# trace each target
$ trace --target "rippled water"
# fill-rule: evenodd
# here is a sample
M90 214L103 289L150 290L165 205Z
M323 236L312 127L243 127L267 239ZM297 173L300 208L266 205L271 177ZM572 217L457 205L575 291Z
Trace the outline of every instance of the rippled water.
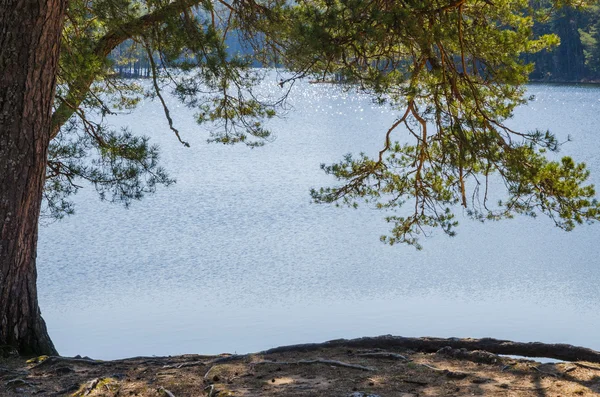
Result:
M99 201L91 188L76 195L77 215L42 228L39 246L39 289L41 309L58 350L65 355L83 354L98 358L189 353L249 352L286 344L373 335L497 337L523 341L567 342L600 349L600 266L600 225L582 226L569 234L552 227L551 220L522 218L484 225L463 219L456 238L448 238L439 232L425 241L421 253L410 247L382 245L377 237L387 230L381 214L367 207L354 210L311 204L308 189L333 183L319 168L321 162L338 161L345 152L375 153L383 143L383 135L396 114L370 105L370 100L352 93L343 93L326 86L303 84L292 95L293 112L270 123L278 138L264 148L252 149L205 144L207 133L194 124L191 112L172 103L178 127L193 147L184 149L168 131L159 103L146 102L133 114L111 119L114 125L129 125L135 133L150 135L163 149L162 161L179 183L125 209ZM600 180L600 87L531 85L536 101L518 111L511 124L521 129L550 128L564 141L569 134L573 139L561 151L589 164L595 184Z

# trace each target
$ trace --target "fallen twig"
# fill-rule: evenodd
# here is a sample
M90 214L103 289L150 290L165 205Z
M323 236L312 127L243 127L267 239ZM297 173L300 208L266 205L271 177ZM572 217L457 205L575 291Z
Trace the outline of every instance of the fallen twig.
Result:
M99 378L95 378L89 382L85 390L84 395L88 395L95 389L98 384L100 380Z
M214 389L214 385L212 384L204 388L204 391L209 390L208 395L208 397L212 397Z
M166 396L171 397L175 397L175 395L173 393L161 386L159 389L159 391L160 391L166 395Z
M544 371L539 369L538 367L531 365L530 364L530 368L532 368L541 373L542 374L552 376L556 378L558 378L558 374L553 373Z
M437 368L427 364L419 363L415 363L418 365L431 369L435 371L438 371L443 372L447 370Z

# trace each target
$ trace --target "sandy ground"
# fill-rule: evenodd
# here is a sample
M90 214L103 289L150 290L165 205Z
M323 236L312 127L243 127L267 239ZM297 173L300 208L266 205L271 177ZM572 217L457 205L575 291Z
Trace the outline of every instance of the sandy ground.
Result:
M459 396L533 396L537 397L576 396L600 396L600 364L563 362L552 364L502 357L480 351L471 352L445 348L436 353L422 353L404 350L365 349L334 347L307 352L297 351L270 354L230 355L211 356L191 355L167 357L143 357L112 361L98 361L85 358L41 357L28 360L18 357L0 358L0 396L162 396L173 397L196 396L292 396L382 397Z

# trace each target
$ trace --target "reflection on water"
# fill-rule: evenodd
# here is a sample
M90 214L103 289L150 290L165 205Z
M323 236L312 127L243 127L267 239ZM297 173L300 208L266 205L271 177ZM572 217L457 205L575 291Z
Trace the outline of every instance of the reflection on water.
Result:
M277 345L379 334L494 337L526 341L566 342L600 349L600 310L599 289L600 225L582 226L569 234L553 228L550 219L519 219L483 225L464 219L454 239L438 233L423 242L424 251L402 246L387 247L377 238L387 230L381 213L367 207L352 210L310 204L309 189L333 183L319 168L320 163L336 161L349 152L375 153L382 145L384 132L396 114L373 106L368 99L352 93L341 93L323 85L303 84L293 94L294 111L270 124L278 139L262 148L226 147L204 143L208 135L195 125L189 110L172 103L179 128L193 147L184 149L169 132L159 104L147 102L133 114L112 119L114 125L129 125L134 132L148 135L163 149L162 161L179 183L126 209L100 202L89 188L77 194L77 215L41 229L38 255L40 303L51 334L61 354L111 358L139 355L255 351ZM561 151L589 164L595 184L600 180L600 139L596 131L600 123L600 88L536 85L529 88L536 101L518 111L511 124L521 129L552 129L561 139L574 138Z

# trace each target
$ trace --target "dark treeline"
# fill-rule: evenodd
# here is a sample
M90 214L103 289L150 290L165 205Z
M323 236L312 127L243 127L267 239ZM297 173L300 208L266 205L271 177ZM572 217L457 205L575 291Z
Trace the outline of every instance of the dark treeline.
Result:
M537 36L552 33L556 34L560 39L560 45L551 50L545 50L533 55L526 56L524 60L535 63L535 69L530 76L532 80L541 81L571 82L592 81L600 81L600 6L595 6L588 9L575 9L566 7L552 11L547 19L534 25L534 31Z
M534 32L536 36L553 33L559 37L561 43L552 49L524 56L524 61L534 63L535 67L530 77L533 81L560 82L600 82L600 5L585 9L576 9L567 7L553 10L549 12L542 10L543 0L533 7L537 11L548 12L542 22L537 22L534 27ZM129 78L150 77L150 65L145 49L130 40L121 44L112 54L115 61L114 70L121 76ZM225 41L231 53L247 53L251 51L244 47L236 37L232 36Z
M151 64L148 57L147 52L141 44L131 40L127 40L119 45L111 54L111 58L114 62L113 69L118 75L127 78L145 78L150 77L151 69ZM251 54L252 50L244 45L237 36L233 35L226 38L225 42L230 54ZM162 61L156 54L154 58L156 64L160 64ZM261 66L257 62L254 66Z
M132 40L127 40L118 46L111 54L114 62L114 70L120 76L127 78L150 77L150 72L151 68L147 53L142 46Z

